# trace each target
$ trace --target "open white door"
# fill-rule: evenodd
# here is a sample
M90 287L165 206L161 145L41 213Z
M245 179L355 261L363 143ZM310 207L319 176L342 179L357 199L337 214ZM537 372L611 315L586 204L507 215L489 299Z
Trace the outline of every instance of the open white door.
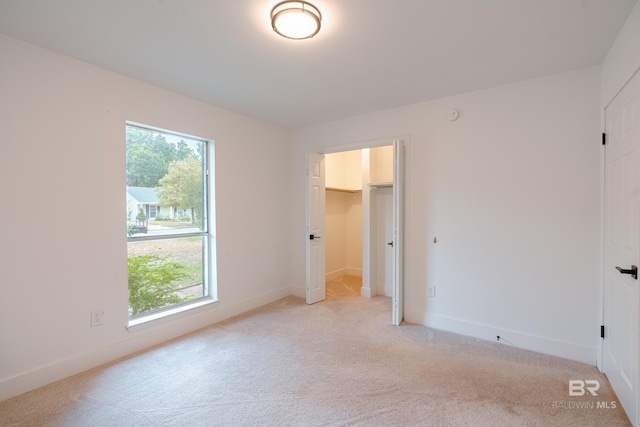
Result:
M604 291L604 318L605 330L603 346L603 368L627 414L634 424L639 423L638 404L638 338L639 282L637 278L637 268L640 264L640 163L640 75L636 75L606 109L605 184Z
M404 284L403 279L403 249L404 245L403 238L403 210L404 188L404 141L394 141L393 146L394 167L393 186L393 239L394 261L394 276L392 304L392 325L400 325L403 319Z
M325 172L324 155L309 153L308 158L307 181L307 225L306 266L306 304L312 304L325 299L325 239Z

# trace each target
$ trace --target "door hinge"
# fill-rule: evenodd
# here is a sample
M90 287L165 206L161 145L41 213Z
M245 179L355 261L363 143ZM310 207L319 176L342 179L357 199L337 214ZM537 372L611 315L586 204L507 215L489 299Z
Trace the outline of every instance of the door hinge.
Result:
M606 133L603 132L602 135L602 145L606 145Z
M601 338L605 338L605 326L603 325L601 325L600 330L600 334Z

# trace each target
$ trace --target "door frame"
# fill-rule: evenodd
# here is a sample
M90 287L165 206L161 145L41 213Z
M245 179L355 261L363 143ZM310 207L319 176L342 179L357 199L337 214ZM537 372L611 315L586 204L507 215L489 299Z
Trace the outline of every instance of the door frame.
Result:
M306 160L310 154L317 154L321 155L386 146L402 146L398 153L394 149L394 186L396 178L401 178L400 187L400 198L395 196L398 191L394 187L394 204L393 210L399 214L394 223L399 223L401 227L397 230L398 234L396 239L401 243L398 245L394 245L396 257L395 261L396 267L392 298L393 302L392 325L399 325L404 317L404 286L405 232L402 226L407 202L406 197L408 185L408 165L407 159L409 148L409 139L407 135L396 137L390 137L351 143L341 145L311 148L307 151ZM361 295L363 297L372 297L376 295L370 291L372 273L370 191L363 189L363 246L363 289L366 280L370 292L364 291ZM309 190L307 185L306 194L306 210L308 214L310 199ZM307 262L306 276L309 277L309 266ZM365 199L370 208L364 210ZM397 153L401 155L401 159L396 158ZM310 259L308 251L305 259ZM396 173L397 169L401 172L401 176Z

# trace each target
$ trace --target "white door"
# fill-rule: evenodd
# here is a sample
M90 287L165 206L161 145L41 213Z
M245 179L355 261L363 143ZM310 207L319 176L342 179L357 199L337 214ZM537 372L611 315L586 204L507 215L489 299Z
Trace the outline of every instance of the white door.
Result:
M307 193L308 197L307 204L307 216L306 275L306 304L312 304L325 299L325 226L325 172L324 155L309 153L308 158L307 181L308 186Z
M384 296L393 297L393 292L395 276L395 253L393 245L389 245L389 242L393 242L394 237L393 204L393 188L386 188L384 189L380 189L384 194L383 198L384 220L384 242L382 242L384 247Z
M634 266L640 266L639 246L640 242L640 184L639 180L640 118L640 75L632 79L606 109L605 184L604 313L605 335L603 345L603 368L630 419L638 423L638 327L639 281L631 274Z
M393 146L394 165L393 188L393 226L394 278L392 302L392 325L400 325L403 319L404 284L403 273L403 249L404 245L403 238L403 216L404 194L404 141L394 141Z

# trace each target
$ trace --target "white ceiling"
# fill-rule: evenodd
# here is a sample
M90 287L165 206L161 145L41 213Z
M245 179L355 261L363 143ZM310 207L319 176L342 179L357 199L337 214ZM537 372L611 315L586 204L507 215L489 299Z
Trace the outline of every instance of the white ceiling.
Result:
M484 88L570 70L601 63L637 0L311 0L323 13L322 30L315 38L303 41L286 40L270 29L269 12L278 0L0 0L0 32L225 108L289 128L297 128Z

